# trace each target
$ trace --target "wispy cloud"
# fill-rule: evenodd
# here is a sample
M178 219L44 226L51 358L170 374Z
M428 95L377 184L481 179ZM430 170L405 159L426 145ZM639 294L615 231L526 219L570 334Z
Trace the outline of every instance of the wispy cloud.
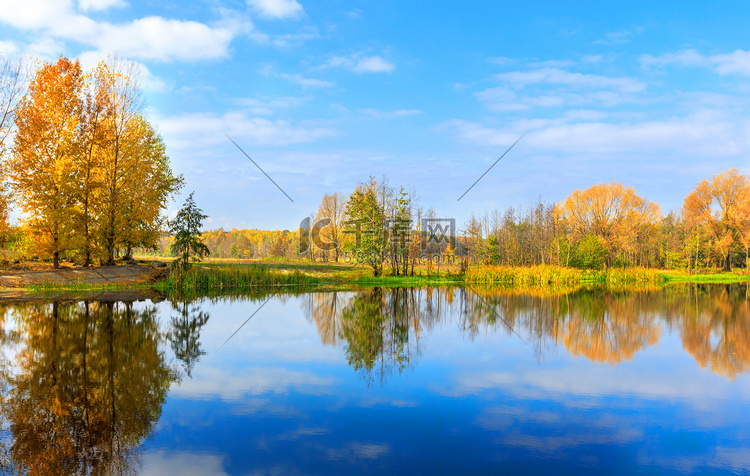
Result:
M274 36L272 40L275 46L283 47L298 46L308 41L322 38L316 26L308 26L298 32Z
M360 53L355 53L347 56L335 56L328 61L323 67L342 67L357 73L378 73L391 72L395 69L395 65L391 62L377 55L373 56L367 56Z
M495 76L498 80L509 83L515 87L522 87L533 84L554 84L585 88L612 89L624 92L640 92L646 89L646 84L633 78L621 77L613 77L591 74L586 74L568 71L558 68L541 68L528 71L518 71L499 74Z
M604 38L594 41L593 44L598 44L612 46L626 44L630 42L634 34L639 34L644 31L644 27L636 27L626 30L605 33Z
M711 55L704 55L694 49L689 49L674 53L667 53L659 56L645 55L641 55L641 64L646 67L674 64L686 66L706 67L712 69L720 75L729 75L733 74L746 75L750 75L750 51L738 49L730 53Z
M127 6L127 3L123 0L78 0L78 4L81 10L86 11L101 11L106 10L110 8L117 7L119 8Z
M248 115L245 111L232 111L220 115L215 113L195 113L157 118L156 123L172 148L186 150L210 147L227 142L221 131L224 131L236 140L245 144L259 146L281 146L312 142L322 138L336 135L336 131L326 124L318 121L305 121L293 122L285 120L272 120Z
M297 107L312 99L310 96L302 97L289 97L283 97L271 98L267 97L251 98L238 98L236 102L240 106L247 110L250 114L257 115L271 115L280 110L284 110Z
M524 141L526 147L554 153L619 155L624 154L637 154L642 157L653 157L663 152L678 153L688 157L729 157L750 153L750 121L720 113L707 111L686 116L660 120L605 122L594 117L590 119L569 116L553 120L520 121L505 128L491 127L479 122L454 120L445 124L460 140L475 145L505 147L516 138L519 130L531 128Z
M295 0L248 0L248 4L262 17L273 19L296 19L302 16L304 12L303 7Z
M370 117L381 119L389 119L393 118L411 116L415 115L422 114L423 111L415 109L402 109L391 111L381 111L373 109L362 109L361 112L366 115Z
M636 97L645 92L647 85L638 79L627 77L616 77L570 71L561 67L565 65L577 65L571 61L560 61L552 62L546 61L530 63L531 69L505 72L493 76L501 84L473 93L491 111L524 111L536 108L585 107L596 105L609 107L623 103L637 101ZM592 58L589 63L597 60Z
M296 84L305 88L330 88L335 86L336 84L333 82L325 80L310 78L306 78L299 74L287 74L283 73L278 76L294 84Z

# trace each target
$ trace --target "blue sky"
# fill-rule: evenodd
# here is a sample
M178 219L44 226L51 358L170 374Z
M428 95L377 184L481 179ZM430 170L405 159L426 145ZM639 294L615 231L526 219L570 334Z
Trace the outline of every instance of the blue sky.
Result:
M77 57L89 68L111 51L141 64L150 117L165 139L174 169L188 180L183 196L194 190L197 202L211 218L206 227L294 229L302 218L314 211L325 193L350 193L359 181L386 174L393 186L410 186L421 198L422 205L463 223L471 213L532 203L537 197L554 203L575 189L613 180L635 187L637 193L660 203L665 211L680 209L684 197L701 180L732 167L748 174L750 87L750 38L747 34L750 6L746 1L704 2L443 2L259 0L182 3L116 0L0 0L0 53L54 59L61 54ZM226 139L223 130L236 140L295 201L291 203ZM528 135L459 203L458 197L525 131ZM169 209L179 208L181 197Z

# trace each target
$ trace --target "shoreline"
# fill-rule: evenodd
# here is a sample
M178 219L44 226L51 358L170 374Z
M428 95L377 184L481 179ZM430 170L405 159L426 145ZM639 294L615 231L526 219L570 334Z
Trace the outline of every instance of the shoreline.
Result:
M408 276L368 276L369 271L366 267L325 263L262 263L197 263L188 273L188 278L178 286L169 275L168 268L158 264L128 264L98 267L0 271L0 300L4 299L3 294L22 292L39 293L55 291L125 291L153 289L163 293L184 291L195 293L207 292L252 291L260 288L277 289L293 287L346 286L382 286L386 287L405 286L480 286L485 288L564 287L575 285L631 285L635 284L666 285L674 283L719 284L750 282L750 274L734 272L704 272L691 274L681 271L634 268L599 270L583 270L540 265L523 267L477 266L462 274L443 271L439 274Z

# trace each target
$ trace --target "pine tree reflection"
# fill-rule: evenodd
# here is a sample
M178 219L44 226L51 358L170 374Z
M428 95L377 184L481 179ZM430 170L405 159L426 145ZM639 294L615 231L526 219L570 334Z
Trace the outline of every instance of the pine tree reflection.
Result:
M15 309L21 333L26 336L25 344L15 356L15 375L8 377L9 386L3 407L4 417L9 421L12 438L10 457L14 472L36 474L127 474L136 472L138 460L136 448L153 430L153 425L159 418L169 385L177 376L165 363L163 352L159 350L163 337L157 324L156 308L134 310L130 303L77 303L29 304Z
M201 347L200 342L200 334L203 327L209 320L209 314L202 309L199 304L185 300L181 301L173 301L172 304L173 309L179 312L179 315L173 315L171 319L172 329L168 337L175 357L181 361L184 369L187 376L190 377L194 366L205 352Z

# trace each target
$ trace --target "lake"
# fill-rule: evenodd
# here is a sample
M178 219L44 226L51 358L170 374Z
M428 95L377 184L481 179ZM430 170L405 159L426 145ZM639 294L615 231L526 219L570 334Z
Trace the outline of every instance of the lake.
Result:
M505 472L530 474L743 473L750 471L750 308L747 285L672 285L662 289L495 290L458 288L376 288L345 291L138 302L79 300L0 302L2 409L0 461L3 471L42 474L246 475L251 474L478 474Z

